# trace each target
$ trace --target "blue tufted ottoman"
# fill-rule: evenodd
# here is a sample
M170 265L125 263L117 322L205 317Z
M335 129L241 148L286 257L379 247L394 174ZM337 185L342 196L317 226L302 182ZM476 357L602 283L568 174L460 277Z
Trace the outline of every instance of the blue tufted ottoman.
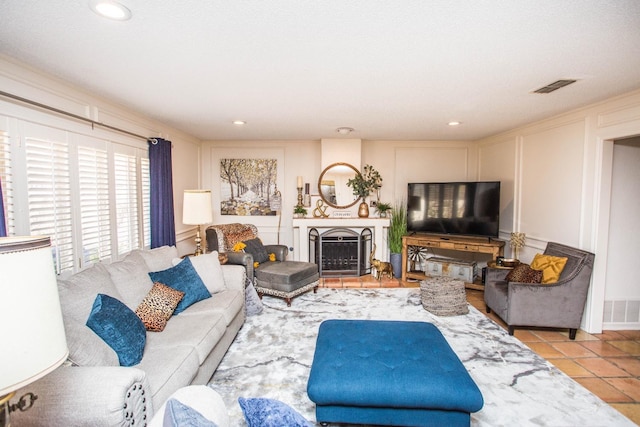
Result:
M315 352L307 388L308 397L316 404L316 420L322 422L408 426L470 426L470 412L480 411L484 404L482 394L439 330L432 323L418 322L359 320L327 320L320 325Z

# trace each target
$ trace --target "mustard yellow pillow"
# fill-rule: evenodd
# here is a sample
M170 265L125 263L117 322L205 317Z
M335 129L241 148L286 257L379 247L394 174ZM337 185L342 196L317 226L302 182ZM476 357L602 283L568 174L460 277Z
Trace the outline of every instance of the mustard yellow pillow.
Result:
M559 257L548 255L536 254L530 265L532 269L543 271L542 284L549 284L557 282L567 262L567 257Z

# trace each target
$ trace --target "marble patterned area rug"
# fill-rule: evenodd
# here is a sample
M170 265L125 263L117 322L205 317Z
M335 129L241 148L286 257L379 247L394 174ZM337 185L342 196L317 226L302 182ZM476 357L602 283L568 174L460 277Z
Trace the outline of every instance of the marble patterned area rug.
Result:
M317 294L307 293L294 299L290 308L283 300L265 296L263 300L264 309L261 315L249 317L212 378L210 385L223 396L233 425L240 426L246 425L237 400L241 397L267 397L285 402L311 421L315 421L315 405L306 395L306 387L314 352L318 328L321 322L328 319L406 320L431 322L439 328L482 392L485 403L483 409L473 414L471 424L477 426L632 426L635 424L546 361L470 305L468 315L439 318L422 308L419 289L334 289L320 288Z

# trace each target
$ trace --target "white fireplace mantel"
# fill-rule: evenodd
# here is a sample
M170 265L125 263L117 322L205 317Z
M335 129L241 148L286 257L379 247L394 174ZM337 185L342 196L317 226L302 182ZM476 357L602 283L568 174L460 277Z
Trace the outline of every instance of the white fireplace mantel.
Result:
M353 229L370 228L373 232L373 241L376 245L375 258L384 261L388 261L388 250L386 240L387 233L390 222L389 218L358 218L294 218L292 222L294 230L294 242L296 242L295 260L309 262L309 229L313 228L317 229L321 234L331 229L338 228L346 228Z

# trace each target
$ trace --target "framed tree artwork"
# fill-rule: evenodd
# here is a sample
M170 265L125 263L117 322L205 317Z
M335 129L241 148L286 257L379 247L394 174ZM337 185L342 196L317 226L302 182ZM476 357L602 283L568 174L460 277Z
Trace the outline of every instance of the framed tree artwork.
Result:
M271 200L277 187L277 179L278 161L274 158L220 158L220 215L257 216L264 216L277 215L271 208Z

